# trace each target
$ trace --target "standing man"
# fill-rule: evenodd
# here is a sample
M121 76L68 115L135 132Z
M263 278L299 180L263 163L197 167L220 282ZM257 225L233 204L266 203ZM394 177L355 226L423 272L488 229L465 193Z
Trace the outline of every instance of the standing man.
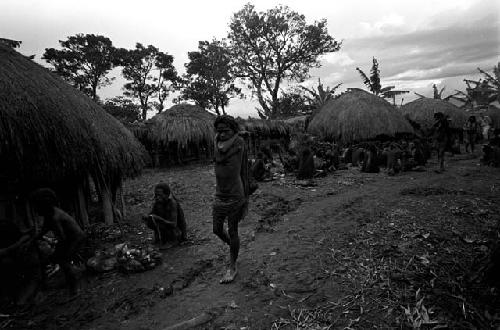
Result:
M438 112L434 114L435 123L433 126L434 130L435 142L435 148L437 149L439 166L439 170L436 170L437 173L442 173L444 170L444 159L445 151L448 145L450 140L449 133L449 124L447 118L442 112Z
M249 186L249 178L248 159L245 141L238 134L239 128L238 124L232 116L224 115L216 118L214 125L216 131L215 144L215 164L216 186L215 201L213 207L213 232L225 243L230 247L230 262L229 267L219 283L229 283L233 281L237 274L237 260L239 251L240 243L238 232L238 224L245 217L248 208ZM227 219L227 231L224 229L224 223Z
M469 146L470 148L470 152L474 154L475 141L477 137L478 131L478 125L476 121L476 117L474 116L469 116L468 120L466 122L463 127L464 135L465 149L466 153L469 152Z
M480 123L482 131L482 135L483 139L487 142L489 138L489 133L492 123L492 122L491 118L483 113L480 114L481 121Z

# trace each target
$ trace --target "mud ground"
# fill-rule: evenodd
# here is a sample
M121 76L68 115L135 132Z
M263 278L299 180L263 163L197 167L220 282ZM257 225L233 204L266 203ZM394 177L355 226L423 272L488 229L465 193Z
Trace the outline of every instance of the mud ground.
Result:
M116 235L104 238L102 244L111 246L123 242L140 245L151 244L152 235L141 223L140 216L149 211L154 185L161 181L168 182L182 203L188 223L189 243L163 251L163 263L155 269L137 274L108 273L84 276L82 294L70 300L56 283L43 293L43 297L34 308L0 317L0 325L4 328L45 329L163 329L204 314L207 321L196 329L330 329L413 328L486 329L500 326L499 293L480 277L490 252L498 238L500 214L500 169L480 166L478 158L462 155L451 158L444 174L434 173L436 163L431 161L424 172L408 172L390 177L385 173L367 174L353 168L316 179L314 186L300 186L291 178L263 183L252 197L248 217L239 225L242 244L238 278L233 284L219 285L227 260L228 250L212 233L211 210L215 181L212 166L202 165L159 171L146 171L141 177L125 182L126 222L114 228Z

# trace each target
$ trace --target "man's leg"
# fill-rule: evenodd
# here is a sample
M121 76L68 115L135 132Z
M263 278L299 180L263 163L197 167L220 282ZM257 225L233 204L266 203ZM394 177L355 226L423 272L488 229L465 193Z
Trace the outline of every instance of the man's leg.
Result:
M243 205L241 209L235 212L228 217L228 230L230 241L230 263L229 268L226 273L223 277L220 282L223 283L229 283L233 281L237 274L237 260L239 253L240 245L240 241L238 231L238 224L242 217L243 213Z
M187 239L187 227L183 210L180 204L178 204L177 215L178 219L177 220L177 224L181 232L181 236L180 240L182 241L186 241Z
M445 149L446 149L444 144L442 145L440 145L438 151L438 155L439 167L440 165L439 171L442 172L444 171L444 163Z
M228 234L224 229L224 221L226 217L226 216L219 214L214 210L213 215L213 233L217 236L225 243L230 246L230 239Z

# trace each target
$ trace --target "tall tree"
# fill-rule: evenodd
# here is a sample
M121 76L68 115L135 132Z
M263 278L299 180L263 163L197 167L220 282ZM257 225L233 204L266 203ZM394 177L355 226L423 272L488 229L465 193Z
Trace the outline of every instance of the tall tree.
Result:
M326 53L339 51L341 44L328 34L326 19L312 24L307 24L304 16L285 6L279 6L264 12L257 12L252 4L246 4L243 9L234 14L230 24L230 31L228 37L231 46L233 67L237 76L246 80L256 95L260 104L259 115L263 118L271 118L277 116L279 109L279 97L280 85L285 81L302 81L308 77L309 69L320 66L319 57Z
M164 102L177 85L178 81L177 71L173 65L173 56L165 53L159 52L156 58L155 63L156 67L158 71L157 78L158 76L157 85L157 98L158 102L156 106L159 114L164 110Z
M183 99L191 99L203 108L214 109L217 114L225 113L225 107L229 102L230 98L241 94L241 89L235 87L234 82L235 78L231 71L231 58L229 50L224 41L219 41L214 39L212 42L204 41L200 41L198 47L198 51L190 52L188 54L190 62L185 64L186 70L186 85L182 92Z
M110 39L101 35L87 34L78 34L69 37L64 41L58 41L63 49L47 48L42 58L54 67L54 71L77 88L91 97L92 99L97 100L97 89L110 83L112 79L106 77L110 70L118 64L117 50L113 45Z
M132 123L141 119L141 110L140 106L136 104L131 100L122 96L118 96L107 100L102 106L107 112L119 120L123 123Z
M127 50L122 53L122 63L123 67L122 74L129 82L124 85L125 95L139 100L142 112L141 116L143 120L146 120L148 111L151 107L152 98L158 97L158 101L157 106L158 112L162 112L164 102L170 91L168 83L174 83L177 76L175 68L173 66L173 58L172 56L162 52L157 48L151 45L145 46L137 42L135 49Z
M378 96L380 95L384 98L389 98L393 99L393 104L395 104L395 96L409 93L409 91L403 90L394 90L395 86L390 86L382 87L381 82L380 71L378 67L378 62L374 56L372 60L372 65L369 78L358 66L356 69L359 73L365 85L372 93Z

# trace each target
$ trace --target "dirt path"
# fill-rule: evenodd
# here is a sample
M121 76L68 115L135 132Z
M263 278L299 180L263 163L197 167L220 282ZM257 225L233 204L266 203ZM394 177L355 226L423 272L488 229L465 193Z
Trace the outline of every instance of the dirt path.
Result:
M500 177L497 169L477 167L477 160L454 161L449 171L442 175L429 171L421 173L407 173L400 176L388 177L384 174L363 174L353 170L334 175L318 180L318 186L311 188L298 188L294 186L269 183L262 185L260 193L255 197L253 211L241 226L242 244L240 263L240 276L234 284L221 286L218 282L224 266L227 249L211 235L211 224L208 215L200 225L196 235L203 238L201 244L181 248L166 258L166 265L179 270L182 283L177 286L174 282L174 294L143 310L140 314L119 323L114 327L124 329L161 329L209 311L215 314L214 320L203 327L214 328L239 329L243 327L254 329L270 328L273 322L281 318L286 319L294 308L317 306L332 301L339 301L353 292L352 281L344 281L341 277L348 277L350 269L341 262L333 262L328 256L356 243L356 233L371 222L384 220L393 221L383 224L391 227L416 225L395 218L413 219L417 216L429 221L443 209L443 201L440 195L431 195L427 209L421 209L425 203L411 194L401 194L402 191L414 191L418 188L449 189L446 191L464 191L492 198L496 189L500 189ZM346 313L337 320L338 324L348 325L359 316L355 313ZM162 279L167 284L170 280L172 273L167 271ZM109 323L92 328L111 328ZM209 214L209 206L205 205L203 209L205 214ZM147 286L147 281L141 279L137 282ZM265 219L259 219L258 211ZM397 236L392 243L397 244Z
M482 303L482 299L468 300L465 275L478 258L487 254L497 228L500 200L500 171L496 169L477 166L477 159L462 159L451 161L449 171L436 175L429 166L426 172L411 172L392 177L385 174L364 174L355 169L340 172L317 180L317 186L307 188L295 186L290 181L265 183L253 197L250 213L241 225L242 242L239 278L231 285L219 285L228 251L212 234L210 208L214 186L212 167L196 167L166 172L151 172L127 184L127 204L132 205L130 219L136 219L148 210L152 185L160 180L169 181L183 203L190 228L191 243L165 252L163 265L151 271L127 276L106 275L94 281L80 299L59 310L57 316L68 321L53 328L48 321L37 323L47 328L121 329L161 329L208 312L214 317L200 329L233 329L308 328L326 329L330 323L336 328L400 327L423 315L422 304L428 305L430 319L451 326L464 305L464 320L478 324L495 321L487 320L476 311ZM134 238L143 242L150 239L149 233L140 228ZM163 290L171 287L174 294L166 295ZM425 297L424 303L416 304L416 298ZM400 306L409 306L410 316ZM462 297L463 301L448 297Z

